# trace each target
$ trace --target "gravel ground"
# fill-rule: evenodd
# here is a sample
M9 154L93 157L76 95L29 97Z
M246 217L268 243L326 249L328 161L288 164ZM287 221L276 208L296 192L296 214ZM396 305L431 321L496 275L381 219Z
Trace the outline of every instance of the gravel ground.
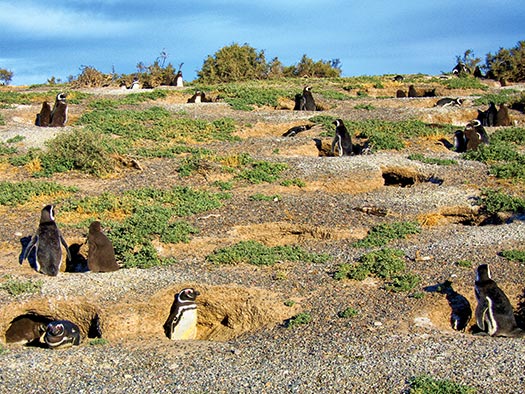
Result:
M454 289L475 308L473 285L476 264L491 263L495 279L509 296L522 319L525 314L524 266L498 256L502 250L521 247L525 241L525 224L518 218L501 225L477 226L466 223L476 215L475 202L481 188L496 184L482 164L459 159L456 154L434 144L411 144L410 150L434 157L458 159L456 166L435 166L406 159L407 152L388 152L348 158L318 158L312 141L317 131L290 139L281 138L279 133L259 131L236 144L210 145L211 149L248 152L256 157L288 163L287 176L306 180L305 189L267 185L238 188L222 208L187 218L202 231L188 245L164 253L175 255L178 264L144 270L128 269L106 274L61 274L56 278L45 277L18 263L20 234L31 234L38 222L32 206L0 211L9 221L0 230L0 273L44 282L40 293L14 297L0 290L0 320L5 330L15 308L30 308L32 303L88 303L114 311L132 311L136 302L145 303L156 309L165 292L185 284L253 289L273 295L278 303L293 299L298 309L312 314L311 323L287 328L283 321L224 341L207 340L172 342L157 335L137 336L123 330L122 337L97 346L86 340L80 346L57 351L5 343L0 358L0 393L126 393L134 389L149 393L209 392L240 393L401 393L409 391L409 378L425 374L474 387L480 393L525 393L525 340L483 337L452 330L449 321L451 310L445 295L436 291L437 285L451 279ZM387 292L380 280L335 281L332 276L340 263L355 261L364 251L349 245L375 224L403 220L414 220L437 215L441 220L437 225L425 226L420 234L388 244L405 252L407 268L423 278L417 290L423 297ZM220 268L205 261L206 254L215 247L235 242L243 236L277 245L290 237L307 250L330 254L334 258L326 264L281 262L271 267L237 266ZM104 191L118 191L145 186L166 187L176 184L206 187L214 172L182 179L177 174L178 159L155 159L142 161L143 171L124 170L119 176L102 180L78 174L63 174L52 177L59 183L78 186L81 194L98 194ZM194 111L196 117L210 119L227 115L244 124L260 122L260 129L305 122L311 114L268 110L237 112L222 104L189 106L169 103L168 109ZM346 119L367 118L397 120L427 115L434 110L422 101L406 101L412 108L396 108L395 101L374 100L375 111L355 110L353 104L344 103L326 112ZM419 179L412 187L376 186L387 168L407 168ZM8 124L0 128L1 141L25 132L35 138L35 128L12 121L8 110L2 110ZM282 195L279 201L252 202L248 197L255 192ZM351 306L359 312L354 318L340 318L337 313ZM6 179L26 180L24 172L2 172ZM81 237L77 229L64 226L66 240ZM366 207L383 208L388 215L378 216L366 212ZM40 139L28 139L25 143L37 145L52 135L40 135ZM143 316L139 315L127 324L144 325ZM460 260L472 261L471 269L457 265ZM313 150L305 156L288 152L306 152ZM282 154L270 154L278 146ZM364 189L353 193L354 184Z

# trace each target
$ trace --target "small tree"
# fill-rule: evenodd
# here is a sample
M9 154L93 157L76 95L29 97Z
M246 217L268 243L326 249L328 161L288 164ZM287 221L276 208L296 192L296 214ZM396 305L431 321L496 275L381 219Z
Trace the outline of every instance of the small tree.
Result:
M304 54L300 61L297 65L285 68L284 73L286 76L295 77L317 77L321 78L328 77L339 77L341 73L340 64L339 60L326 61L320 60L316 62L305 54Z
M204 62L202 68L198 73L198 81L205 83L230 82L241 81L251 79L263 79L267 77L268 71L268 66L266 62L264 51L257 52L254 48L245 43L241 46L235 42L233 45L223 47L212 56L208 56Z
M472 49L467 49L462 56L458 55L456 57L456 63L458 64L462 64L467 67L467 69L471 72L473 72L481 61L481 58L475 57L474 52Z
M500 50L494 55L490 53L486 55L486 66L493 78L500 80L515 82L521 82L525 81L525 41L519 41L516 46L510 49L500 48Z
M13 74L14 76L13 72L6 69L4 69L0 68L0 79L1 85L9 85L12 80Z

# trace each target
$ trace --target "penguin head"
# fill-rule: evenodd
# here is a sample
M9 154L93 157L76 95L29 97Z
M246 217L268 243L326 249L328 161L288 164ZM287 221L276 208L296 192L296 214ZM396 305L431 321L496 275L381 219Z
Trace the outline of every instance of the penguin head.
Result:
M101 224L99 221L95 221L91 223L89 227L89 233L92 233L101 232Z
M461 106L463 102L464 101L460 98L458 98L454 101L456 101L457 105Z
M62 323L52 322L47 325L46 330L46 335L54 337L60 337L64 335L64 326Z
M303 90L307 92L310 92L312 88L311 86L305 86Z
M341 119L337 119L333 121L332 124L333 124L337 127L341 126L342 124L343 126L343 121Z
M47 205L42 209L41 213L41 217L40 222L43 223L56 220L55 219L54 216L54 206L52 205Z
M489 265L487 264L482 264L477 267L476 281L479 282L485 281L491 279L491 275Z
M58 101L65 102L66 100L67 94L65 93L58 93L56 97L56 101Z
M201 294L196 290L192 288L186 288L182 290L176 295L176 299L179 301L195 301L196 297Z

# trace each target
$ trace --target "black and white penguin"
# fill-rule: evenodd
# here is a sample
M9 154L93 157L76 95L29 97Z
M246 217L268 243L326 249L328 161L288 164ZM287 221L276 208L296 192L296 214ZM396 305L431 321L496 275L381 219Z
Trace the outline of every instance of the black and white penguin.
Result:
M488 264L482 264L477 269L475 284L475 294L477 301L477 305L475 313L477 325L481 331L491 336L518 337L524 336L525 332L517 326L512 306L508 298L491 277L490 269Z
M54 209L53 205L48 205L42 208L39 226L36 233L31 240L25 249L20 262L27 258L34 247L36 250L36 255L35 270L50 276L56 276L59 272L62 260L62 256L61 243L65 248L69 259L71 259L70 251L67 244L54 220Z
M310 125L298 125L300 126L295 126L289 129L284 133L281 135L284 137L293 137L299 133L310 129L313 127Z
M44 127L48 127L50 125L51 121L51 108L48 102L44 101L42 104L41 112L37 115L35 123L36 126Z
M67 121L68 115L68 108L66 100L66 93L59 93L56 97L55 103L52 111L51 112L51 118L50 127L64 127Z
M331 153L335 156L335 151L334 149L337 144L338 150L338 156L348 156L352 155L353 149L352 144L351 137L342 120L337 118L333 123L336 127L335 136L332 142L331 149Z
M47 325L44 337L44 341L47 346L54 349L69 347L75 345L79 345L81 340L80 330L77 325L67 320L57 320L51 322Z
M462 100L461 98L443 98L438 100L435 106L438 107L457 106L461 106L463 101Z
M168 318L164 325L165 332L169 339L173 340L186 339L195 339L197 332L197 309L196 298L200 293L192 288L185 288L175 295L174 302L171 308L169 317Z
M102 231L101 224L99 221L94 221L89 225L88 240L88 267L91 272L109 272L118 270L119 266L116 261L114 250L112 243Z
M187 103L200 103L204 101L203 98L204 93L199 90L197 90L192 97L190 97L187 101Z
M467 148L467 141L465 135L465 133L461 130L456 130L454 136L454 146L455 150L457 153L461 153L466 152Z
M408 97L420 97L420 95L415 88L414 85L410 85L409 88L408 93Z
M176 75L175 78L175 86L178 87L183 87L183 76L181 71L179 70Z
M305 86L303 90L302 97L302 101L301 110L311 111L315 111L316 110L316 106L311 90L311 86Z

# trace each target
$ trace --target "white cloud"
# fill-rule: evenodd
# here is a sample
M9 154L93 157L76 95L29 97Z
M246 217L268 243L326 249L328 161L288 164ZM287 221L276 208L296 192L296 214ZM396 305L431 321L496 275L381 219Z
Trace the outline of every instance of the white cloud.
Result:
M84 11L77 11L56 7L17 2L12 4L4 4L0 6L0 23L3 27L3 29L12 35L18 35L22 36L27 35L40 39L45 38L57 38L61 37L74 38L97 38L109 36L118 36L131 30L137 26L132 23L112 20L102 15Z

